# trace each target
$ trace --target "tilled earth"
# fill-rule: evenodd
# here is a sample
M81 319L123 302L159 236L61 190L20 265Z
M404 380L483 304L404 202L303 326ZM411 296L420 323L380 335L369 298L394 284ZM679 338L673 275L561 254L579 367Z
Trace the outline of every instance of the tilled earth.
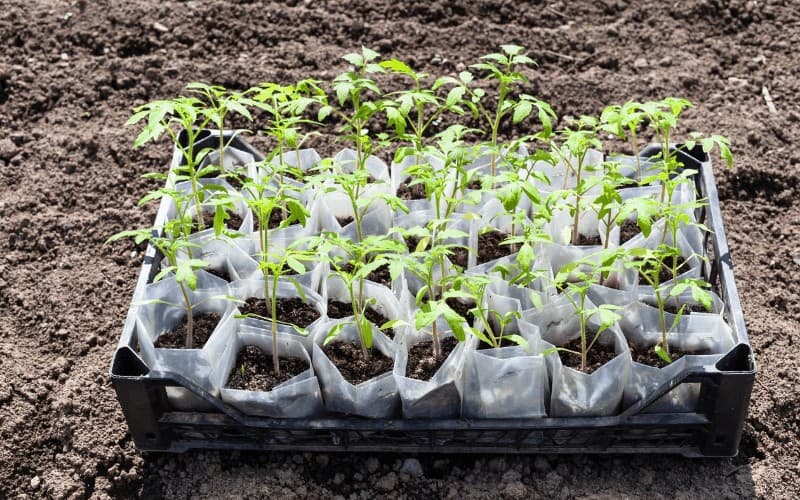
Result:
M622 0L523 2L476 0L397 2L388 0L340 1L222 2L133 0L89 1L5 0L0 11L0 420L0 497L299 497L600 497L701 498L740 497L797 498L800 494L799 420L800 290L792 277L800 272L798 183L800 172L797 47L800 43L798 4L787 1L697 0L682 2L643 1L632 7ZM136 208L136 200L151 186L140 174L166 166L170 153L165 143L134 152L130 147L135 132L122 126L134 105L179 94L189 80L211 81L239 89L268 80L287 82L307 75L326 80L345 68L338 56L366 44L432 73L453 73L504 42L526 45L539 63L528 91L552 103L559 115L597 114L605 104L680 95L698 104L686 116L684 127L729 135L738 158L735 170L716 171L746 322L760 368L739 457L728 460L692 460L668 457L425 457L193 452L178 456L142 456L135 451L108 378L108 366L128 306L142 255L130 244L101 247L110 233L150 223L156 207ZM777 112L769 112L761 88L768 87ZM324 137L317 146L330 153Z

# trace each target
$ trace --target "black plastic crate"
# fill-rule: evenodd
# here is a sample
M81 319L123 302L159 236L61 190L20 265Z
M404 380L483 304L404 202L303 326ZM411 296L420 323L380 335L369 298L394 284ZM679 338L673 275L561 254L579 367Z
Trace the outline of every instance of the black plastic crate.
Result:
M648 397L614 417L581 418L491 419L484 420L370 419L343 416L308 419L274 419L246 416L179 375L150 370L137 354L134 332L135 324L132 305L111 364L110 375L136 447L142 451L182 452L193 448L255 450L461 453L668 453L694 457L727 457L736 455L748 407L756 369L754 358L748 339L735 282L710 160L699 148L690 153L678 153L685 166L697 170L696 182L699 194L709 203L698 215L711 231L705 235L709 262L705 276L725 302L725 316L738 344L711 369L688 369L662 386ZM696 411L691 413L643 413L649 405L679 384L700 384L700 398ZM174 411L167 397L166 388L172 386L187 388L216 410L208 412ZM160 257L152 246L147 249L134 294L134 303L155 274ZM231 146L253 152L257 159L262 159L245 141L234 137ZM163 204L156 218L157 227L166 215ZM642 154L652 154L648 147Z

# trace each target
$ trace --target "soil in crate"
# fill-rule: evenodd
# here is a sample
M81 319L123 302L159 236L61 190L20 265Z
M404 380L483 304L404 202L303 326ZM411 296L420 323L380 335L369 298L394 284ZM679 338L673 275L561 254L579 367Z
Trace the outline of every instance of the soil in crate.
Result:
M222 318L219 314L211 313L198 315L193 317L192 349L201 349L205 344ZM185 318L171 331L162 333L154 342L154 346L157 348L182 349L187 348L185 344L187 331L187 324Z
M228 282L232 282L230 275L227 270L223 269L218 270L216 269L205 269L205 271L212 275L222 279Z
M229 218L225 220L225 225L228 229L233 230L238 230L241 228L243 221L242 217L235 213L229 213ZM203 212L203 219L204 229L209 229L214 227L214 213L207 213ZM193 232L199 232L199 228L195 226Z
M636 236L640 233L640 229L638 225L635 221L625 220L620 226L620 245L628 241Z
M579 232L578 237L577 245L582 246L599 246L603 244L599 235L593 236L587 236L580 233Z
M290 298L278 298L276 303L277 319L282 322L296 325L303 328L308 326L320 317L320 313L312 306L306 303L301 299L297 297ZM239 307L241 313L257 315L263 319L269 319L272 315L266 300L252 297L247 299L244 305Z
M515 342L506 338L502 338L499 343L498 348L510 347L520 345ZM482 341L480 341L477 346L477 350L493 349L495 346L486 343Z
M585 373L592 373L611 360L617 355L613 346L607 346L596 342L587 353L587 362L585 370L582 370ZM575 354L581 352L581 344L580 337L561 347L577 352L575 353L561 350L557 351L564 365L575 369L581 371L581 354ZM587 345L595 334L594 332L587 332Z
M630 347L633 361L641 364L658 368L664 368L668 364L655 352L654 348L638 349L632 346ZM674 362L685 354L684 352L674 350L669 353L670 359Z
M671 314L677 314L681 307L684 307L682 315L688 315L696 312L701 313L705 313L709 312L705 307L700 304L692 303L686 303L679 305L674 303L670 303L664 305L664 311Z
M353 315L353 308L352 303L333 300L328 300L328 317L334 319L342 319ZM387 317L376 310L373 307L369 306L364 313L365 318L379 327L389 321ZM394 329L389 329L383 332L391 338L394 338Z
M396 194L400 199L407 200L421 200L426 198L425 186L421 183L410 185L412 180L409 176L399 185Z
M441 354L438 358L434 355L433 348L433 341L423 341L418 343L409 349L406 376L413 379L427 381L435 374L458 344L458 340L453 337L448 337L440 341Z
M345 216L343 217L336 217L337 222L338 222L341 227L344 227L354 221L354 218L351 216Z
M495 230L481 234L478 238L477 251L478 249L477 263L481 264L503 257L507 256L512 254L512 245L502 243L508 236L508 234Z
M370 273L367 277L369 280L387 287L391 288L391 284L392 282L390 274L389 265L387 264L382 266ZM342 268L343 272L350 273L354 270L352 264L345 264Z
M468 259L469 253L467 249L463 247L449 247L450 255L447 256L451 263L460 267L465 270L468 265ZM413 236L406 237L406 245L410 253L415 252L420 241L420 238ZM422 251L426 250L430 248L430 244L428 244Z
M309 368L307 361L297 358L279 358L280 374L275 374L272 357L255 346L244 346L238 353L234 368L231 373L226 387L232 389L255 391L267 391L303 372Z
M393 360L374 348L369 350L369 359L365 359L359 346L353 343L339 342L333 342L324 347L325 354L337 368L345 379L352 384L358 384L371 379L392 370L393 366Z
M278 227L286 218L289 213L285 211L277 208L270 213L270 216L268 222L268 229L274 229ZM253 218L253 230L258 231L260 226L257 218Z
M469 326L474 326L474 322L475 318L473 314L470 310L475 307L475 303L466 303L461 301L454 298L449 298L445 300L445 301L448 306L456 312L463 318L466 320Z

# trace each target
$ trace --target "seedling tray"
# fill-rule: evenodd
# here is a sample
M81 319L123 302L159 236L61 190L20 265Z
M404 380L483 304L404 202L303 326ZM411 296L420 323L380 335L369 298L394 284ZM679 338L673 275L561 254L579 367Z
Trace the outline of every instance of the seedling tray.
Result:
M247 416L180 375L151 370L136 352L134 306L130 310L111 364L110 376L136 446L142 452L181 452L198 448L209 449L376 452L465 453L650 453L678 454L690 457L728 457L736 455L754 381L756 365L748 339L735 282L710 160L698 147L690 153L678 152L685 167L697 170L696 181L699 194L709 203L696 215L711 231L705 234L708 263L704 270L705 277L724 300L724 314L737 342L736 346L713 366L688 369L665 383L647 398L624 410L618 416L593 418L545 418L473 420L461 419L372 419L342 416L308 419L274 419ZM688 413L645 413L646 408L680 384L700 384L700 396L696 411ZM191 412L173 410L167 395L167 387L184 387L207 403L211 411ZM134 295L134 304L157 272L160 257L151 245L147 250ZM244 141L236 137L231 146L252 152L257 160L261 157ZM166 218L166 209L163 203L158 212L155 228Z

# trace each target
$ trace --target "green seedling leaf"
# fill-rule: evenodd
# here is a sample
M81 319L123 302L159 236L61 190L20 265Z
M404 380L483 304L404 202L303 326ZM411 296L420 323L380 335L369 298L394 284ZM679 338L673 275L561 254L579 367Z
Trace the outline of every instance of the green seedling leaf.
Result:
M654 350L659 357L666 363L671 363L672 361L671 357L669 355L665 349L659 344L657 344L654 348Z

